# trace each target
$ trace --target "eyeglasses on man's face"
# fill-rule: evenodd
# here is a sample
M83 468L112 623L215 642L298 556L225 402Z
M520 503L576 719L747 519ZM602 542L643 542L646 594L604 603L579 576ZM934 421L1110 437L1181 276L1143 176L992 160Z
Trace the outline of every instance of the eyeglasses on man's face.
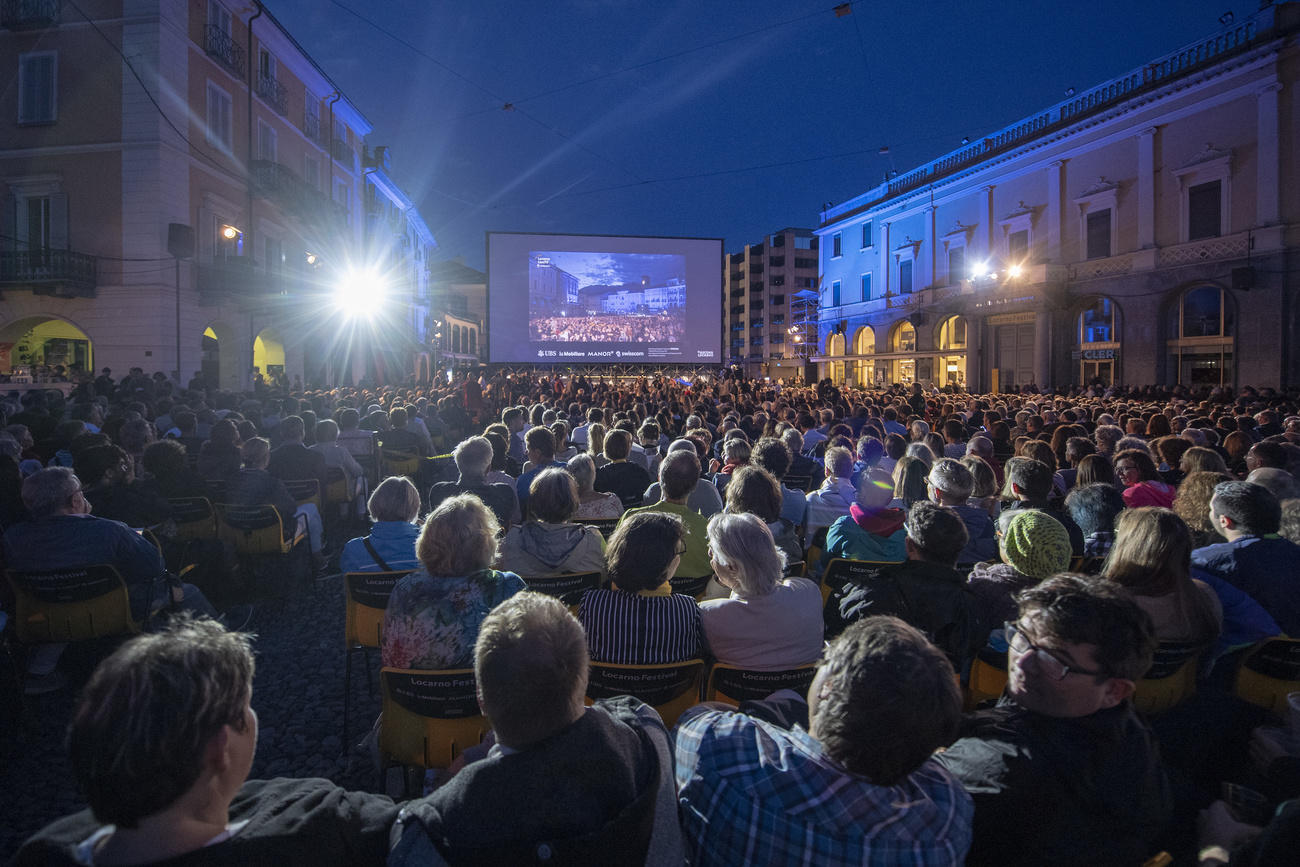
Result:
M1019 656L1033 652L1035 663L1044 676L1053 681L1060 681L1070 674L1079 674L1097 677L1105 675L1102 671L1084 669L1064 662L1052 652L1035 644L1018 623L1004 622L1005 633L1010 649Z

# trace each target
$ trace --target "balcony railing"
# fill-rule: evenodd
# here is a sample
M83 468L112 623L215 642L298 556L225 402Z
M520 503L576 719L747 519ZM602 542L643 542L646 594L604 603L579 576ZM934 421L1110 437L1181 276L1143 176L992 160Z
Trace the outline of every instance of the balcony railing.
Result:
M30 288L38 294L52 294L67 297L94 297L97 281L97 257L65 250L38 249L34 250L0 253L0 285L9 288Z
M336 138L332 142L331 147L331 151L333 159L351 171L355 166L355 151L346 142Z
M231 35L216 27L208 26L206 37L206 52L229 72L241 81L245 79L246 72L245 65L245 49L232 39Z
M313 224L329 222L347 221L346 209L304 181L282 164L263 160L254 160L249 165L254 183L259 192L285 211Z
M302 129L307 138L316 143L321 143L321 128L319 116L304 112L302 125Z
M15 30L44 28L58 26L61 18L61 0L3 0L0 4L0 26Z
M258 77L257 89L258 95L264 99L280 116L288 116L288 98L287 89L274 77L262 75Z

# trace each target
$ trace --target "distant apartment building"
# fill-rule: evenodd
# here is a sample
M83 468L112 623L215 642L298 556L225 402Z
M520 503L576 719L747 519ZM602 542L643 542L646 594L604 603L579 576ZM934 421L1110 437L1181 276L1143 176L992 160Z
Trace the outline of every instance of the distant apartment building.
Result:
M817 344L816 310L817 306L818 238L811 229L785 228L757 244L746 245L743 250L725 256L723 281L727 314L724 318L724 339L729 365L740 367L748 376L779 378L789 381L802 378L810 347L815 351Z
M1300 245L1300 3L1263 3L1255 15L1000 129L826 210L816 232L820 245L818 374L842 383L882 385L917 382L985 391L1029 385L1120 384L1300 386L1295 264Z
M432 294L431 308L432 328L431 344L433 348L435 370L476 365L488 359L486 323L486 273L467 266L458 259L437 262L429 266L429 276Z
M75 7L52 0L15 0L0 4L0 68L7 68L15 85L0 91L0 194L4 199L0 244L0 373L51 368L55 362L80 371L109 366L119 375L134 365L188 379L198 371L223 388L247 389L254 372L335 382L376 374L364 359L349 359L338 352L339 323L329 300L341 272L366 256L362 141L372 128L360 110L262 4L196 0L86 0Z

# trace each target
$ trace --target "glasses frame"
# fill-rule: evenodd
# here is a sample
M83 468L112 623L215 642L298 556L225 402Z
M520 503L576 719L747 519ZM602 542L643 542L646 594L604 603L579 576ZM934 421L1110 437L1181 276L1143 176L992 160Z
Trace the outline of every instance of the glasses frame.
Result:
M1063 681L1069 674L1078 674L1096 677L1111 677L1107 673L1095 670L1089 670L1065 663L1049 650L1035 644L1017 622L1005 621L1004 626L1008 649L1020 656L1033 652L1036 663L1047 678L1056 682ZM1018 639L1022 639L1026 647L1023 651L1016 649L1015 645ZM1060 674L1053 673L1059 665Z

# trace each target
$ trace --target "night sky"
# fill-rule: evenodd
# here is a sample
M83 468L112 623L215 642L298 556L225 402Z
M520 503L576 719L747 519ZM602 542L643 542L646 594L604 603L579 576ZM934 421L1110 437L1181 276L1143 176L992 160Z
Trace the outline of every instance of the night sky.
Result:
M439 258L463 257L470 266L483 267L485 230L722 237L729 252L786 226L815 227L823 203L843 201L876 185L890 168L901 172L1064 98L1068 86L1082 90L1220 29L1218 16L1231 9L1242 24L1257 7L1257 0L1025 0L852 3L852 14L838 18L831 3L800 0L641 2L634 0L480 0L471 4L449 0L268 0L267 6L375 125L367 144L392 146L393 174L417 203L440 245Z

